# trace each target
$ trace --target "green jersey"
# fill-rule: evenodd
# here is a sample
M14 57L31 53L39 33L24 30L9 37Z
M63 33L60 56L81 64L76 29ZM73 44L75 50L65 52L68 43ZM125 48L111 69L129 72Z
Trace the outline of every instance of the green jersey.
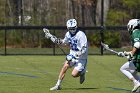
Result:
M132 45L133 47L135 42L140 42L140 30L139 29L135 29L132 34L131 37L132 43ZM137 50L133 56L134 58L134 64L139 72L140 70L140 49L137 49Z

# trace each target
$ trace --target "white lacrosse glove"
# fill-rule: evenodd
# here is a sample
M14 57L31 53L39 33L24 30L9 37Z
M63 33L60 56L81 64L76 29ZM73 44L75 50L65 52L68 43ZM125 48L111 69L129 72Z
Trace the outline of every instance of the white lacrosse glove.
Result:
M122 52L118 52L118 56L123 57L125 57L125 55L128 60L129 61L131 61L133 58L133 54L131 52L127 52L126 51Z
M51 35L48 29L44 28L43 27L44 34L45 32L45 37L49 39L54 36L52 34Z
M120 57L124 57L125 55L125 53L123 52L118 52L117 56L118 55Z
M70 54L69 53L66 57L66 60L69 61L74 62L72 63L78 62L78 61L75 56L74 56Z
M131 61L133 59L133 55L132 52L128 52L124 51L124 53L128 60Z

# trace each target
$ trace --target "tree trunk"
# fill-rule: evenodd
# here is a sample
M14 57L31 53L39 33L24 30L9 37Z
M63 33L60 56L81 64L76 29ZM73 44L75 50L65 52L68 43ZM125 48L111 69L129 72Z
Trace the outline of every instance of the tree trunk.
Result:
M96 12L96 16L97 24L99 25L101 21L101 4L102 0L97 0L97 5ZM103 19L104 23L105 23L107 15L107 13L109 9L109 2L111 1L107 0L104 0L104 4L103 2L104 5L103 10L104 8L103 13L104 11Z

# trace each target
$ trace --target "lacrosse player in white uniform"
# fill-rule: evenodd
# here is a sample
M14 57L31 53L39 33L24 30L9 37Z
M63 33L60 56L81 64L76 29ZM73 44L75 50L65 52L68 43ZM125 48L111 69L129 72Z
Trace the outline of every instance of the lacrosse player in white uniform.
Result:
M60 39L49 33L44 33L46 34L45 37L50 38L52 42L56 43L60 45L69 45L70 47L70 53L66 56L66 60L61 70L57 81L55 86L49 89L52 90L61 90L61 83L65 76L66 71L70 68L73 67L74 67L74 68L72 72L72 76L75 77L80 77L80 84L82 84L84 82L85 78L86 66L87 62L88 48L87 42L87 38L84 32L81 31L77 29L77 21L74 19L69 19L66 24L68 32L65 35L64 39ZM46 30L48 29L44 29L42 30ZM47 30L46 32L48 32Z
M123 65L122 66L120 69L120 71L130 79L133 83L134 85L134 89L133 87L132 92L136 92L137 90L140 86L140 76L136 73L140 72L140 20L138 19L131 19L128 23L127 25L129 33L130 33L131 37L132 45L133 47L131 51L127 52L120 52L119 51L118 56L123 56L121 57L127 56L128 60L129 58L128 62L127 62Z

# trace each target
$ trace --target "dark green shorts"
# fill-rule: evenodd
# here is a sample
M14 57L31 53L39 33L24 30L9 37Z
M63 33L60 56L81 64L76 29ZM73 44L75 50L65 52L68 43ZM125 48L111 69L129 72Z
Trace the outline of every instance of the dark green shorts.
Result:
M136 68L136 71L140 72L140 62L137 62L135 61L133 62Z

